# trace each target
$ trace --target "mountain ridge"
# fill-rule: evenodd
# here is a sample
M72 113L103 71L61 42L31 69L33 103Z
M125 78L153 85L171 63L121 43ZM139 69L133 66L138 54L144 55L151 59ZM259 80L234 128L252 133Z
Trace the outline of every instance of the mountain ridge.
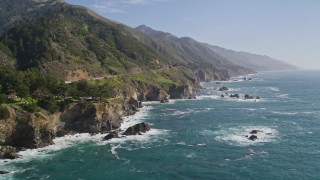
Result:
M135 28L135 29L139 31L147 34L152 37L160 39L165 38L166 40L170 39L176 41L193 41L202 45L202 46L207 48L214 52L220 56L226 59L225 61L230 62L235 65L244 67L252 69L257 71L280 70L296 69L296 67L279 60L270 57L265 55L260 55L252 53L246 52L241 52L208 44L206 43L199 42L189 37L183 37L179 38L169 33L155 30L145 25L141 25Z

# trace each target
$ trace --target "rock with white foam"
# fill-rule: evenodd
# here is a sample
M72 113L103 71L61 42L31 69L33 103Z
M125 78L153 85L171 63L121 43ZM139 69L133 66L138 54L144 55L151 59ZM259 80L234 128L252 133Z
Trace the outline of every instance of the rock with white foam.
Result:
M118 132L114 131L115 132L111 132L102 139L104 140L109 140L115 138L119 138Z
M248 139L252 141L254 141L258 139L259 138L255 135L251 135Z
M221 87L217 90L220 91L228 91L230 89L228 87L224 86Z
M143 133L144 133L150 130L150 125L148 123L144 122L142 123L140 123L130 127L122 134L125 135L137 135Z

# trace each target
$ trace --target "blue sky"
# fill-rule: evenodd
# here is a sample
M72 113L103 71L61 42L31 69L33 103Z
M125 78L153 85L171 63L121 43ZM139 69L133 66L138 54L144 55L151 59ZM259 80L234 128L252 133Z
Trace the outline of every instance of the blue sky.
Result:
M180 37L185 36L191 37L199 41L223 47L240 51L245 51L273 57L303 68L316 69L320 69L320 0L64 0L67 2L85 6L93 10L106 17L133 27L144 24L158 30L169 32Z

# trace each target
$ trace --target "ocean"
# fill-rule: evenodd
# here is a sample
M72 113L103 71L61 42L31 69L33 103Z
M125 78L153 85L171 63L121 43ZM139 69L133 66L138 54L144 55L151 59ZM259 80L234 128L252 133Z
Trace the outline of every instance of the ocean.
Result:
M274 179L320 179L320 71L286 71L282 72L266 72L248 76L252 81L243 81L242 76L221 84L213 82L202 83L204 89L200 90L195 100L171 100L169 104L145 103L143 108L136 115L126 118L122 129L139 122L147 122L151 124L152 130L145 134L107 141L101 141L102 135L79 134L55 139L56 144L40 149L21 152L22 158L8 162L0 161L0 170L10 171L10 174L0 175L0 179L82 179L198 179ZM258 139L254 141L248 139L252 130L259 130L256 135ZM245 93L262 99L246 100L242 99ZM226 92L220 92L215 89L222 84L230 89ZM240 99L227 97L229 94L240 94ZM222 93L226 96L221 98Z

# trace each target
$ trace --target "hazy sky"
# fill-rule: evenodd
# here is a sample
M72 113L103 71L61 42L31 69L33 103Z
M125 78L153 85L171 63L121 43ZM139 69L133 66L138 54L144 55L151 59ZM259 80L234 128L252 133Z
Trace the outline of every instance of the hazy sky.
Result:
M245 51L273 57L303 68L320 69L320 0L64 0L67 2L86 6L104 16L133 27L144 24L158 30L169 32L180 37L185 36L191 37L199 41L223 47L240 51Z

